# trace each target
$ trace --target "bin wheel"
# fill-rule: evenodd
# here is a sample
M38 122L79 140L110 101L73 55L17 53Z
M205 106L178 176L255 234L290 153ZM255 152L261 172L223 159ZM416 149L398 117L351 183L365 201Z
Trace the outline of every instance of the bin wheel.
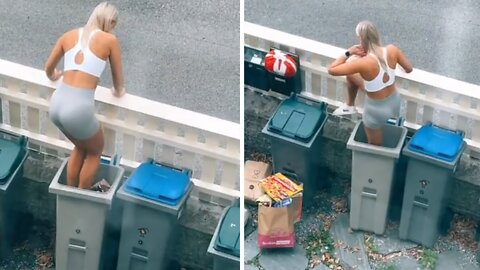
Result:
M453 211L449 208L447 208L440 223L440 229L439 231L442 236L446 236L448 233L450 226L451 222L453 219L453 215L454 215Z

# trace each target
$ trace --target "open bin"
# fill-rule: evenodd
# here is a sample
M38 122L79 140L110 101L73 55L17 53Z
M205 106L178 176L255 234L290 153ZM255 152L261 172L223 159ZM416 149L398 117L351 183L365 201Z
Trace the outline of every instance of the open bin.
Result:
M209 245L207 252L214 256L214 265L213 270L222 270L227 269L236 270L240 269L240 262L239 258L240 254L240 207L238 199L232 206L225 208L225 209L220 219Z
M55 263L57 269L79 270L90 269L102 269L112 263L101 259L104 252L106 226L110 212L113 198L124 173L124 169L118 165L118 158L112 158L111 164L101 162L95 178L95 183L104 178L110 185L110 189L106 192L101 192L77 188L66 185L66 172L68 157L63 162L56 174L49 187L49 192L55 194L57 198L56 205L57 209Z
M392 188L397 164L408 130L404 127L386 124L382 127L383 133L383 145L379 146L373 145L368 143L363 121L359 121L356 125L347 143L347 148L352 150L352 169L351 190L350 213L350 228L372 232L379 234L383 234L385 229Z
M165 269L168 265L178 228L178 220L181 216L189 195L193 188L193 184L190 178L191 174L190 170L175 168L169 165L156 163L153 160L140 164L117 192L117 197L121 200L123 205L122 226L117 266L117 270L134 270L138 269L147 270L158 270Z
M23 176L23 167L28 155L27 145L28 141L27 137L16 135L4 130L0 130L0 241L0 254L1 258L6 258L12 249L12 245L14 241L14 237L17 233L15 231L17 221L14 207L15 203L14 201L15 197L20 196L21 190L19 186L20 182Z
M268 75L268 71L264 67L264 59L267 53L267 52L246 46L244 46L244 84L250 86L263 90L267 91L269 90Z
M317 102L298 97L296 94L292 93L290 97L282 101L261 132L268 136L271 142L271 151L273 162L273 169L274 173L282 173L291 176L304 184L304 204L308 204L311 200L317 187L323 185L319 182L325 181L320 176L320 170L319 166L321 154L320 148L322 139L321 132L327 118L326 105L322 102Z
M435 243L441 230L442 220L445 216L449 199L449 195L453 184L452 177L460 161L461 157L466 145L463 139L465 134L460 131L453 131L435 126L430 123L427 123L419 129L403 149L403 154L408 157L408 161L406 177L402 211L399 230L399 235L401 239L407 239L421 244L428 247L432 247Z

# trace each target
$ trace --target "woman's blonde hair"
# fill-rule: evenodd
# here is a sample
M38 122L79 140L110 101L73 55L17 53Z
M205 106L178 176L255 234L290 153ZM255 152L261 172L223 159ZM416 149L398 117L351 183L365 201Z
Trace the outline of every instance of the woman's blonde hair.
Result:
M97 28L101 30L106 32L110 32L115 26L117 22L118 18L118 12L117 8L113 5L106 2L101 2L103 3L98 4L93 11L90 16L85 26L86 29L92 30Z
M380 63L385 70L387 70L387 62L386 64L387 59L384 59L382 54L377 54L377 48L381 46L380 39L378 31L376 27L372 22L368 21L362 21L356 25L356 35L360 38L362 47L363 47L366 53L371 52L379 59Z

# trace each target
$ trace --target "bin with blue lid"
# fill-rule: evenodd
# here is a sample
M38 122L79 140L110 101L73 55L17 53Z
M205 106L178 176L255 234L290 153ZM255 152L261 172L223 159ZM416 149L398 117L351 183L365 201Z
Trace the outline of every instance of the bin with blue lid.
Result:
M383 234L385 230L390 202L392 189L394 182L397 165L407 133L406 127L388 124L384 124L382 128L383 134L383 142L381 146L369 144L366 135L363 121L359 121L356 125L347 142L347 148L352 150L352 169L350 207L350 229L368 231L377 234Z
M119 166L117 158L112 159L111 163L101 162L94 179L94 183L104 180L111 186L107 191L103 192L86 189L81 189L67 185L67 165L69 158L65 158L49 186L49 192L56 195L56 232L55 265L57 269L81 270L86 269L102 269L107 268L115 262L103 257L110 251L107 250L108 244L106 240L106 235L109 228L108 224L115 221L110 220L113 200L116 189L117 190L124 173L124 169Z
M459 163L466 145L463 132L450 130L427 123L421 127L403 149L402 153L408 157L408 161L402 211L399 230L399 237L416 242L431 248L435 243L442 229L442 224L448 224L444 221L450 218L446 216L449 196L453 183L453 175Z
M11 252L13 243L15 240L14 236L17 234L15 231L17 219L13 205L15 197L22 196L22 191L20 187L20 181L23 176L23 167L28 155L27 145L28 141L27 137L13 134L5 130L0 130L0 240L0 258L7 258Z
M233 269L231 270L240 269L240 262L239 258L240 254L240 209L239 202L225 209L220 219L209 245L207 252L214 256L214 263L213 270Z
M165 269L168 265L178 227L178 220L181 216L187 200L193 188L190 170L176 168L170 165L157 163L151 160L139 165L116 193L123 205L122 224L117 266L117 270L150 269Z
M304 183L304 189L303 198L306 205L310 202L317 187L322 186L324 181L321 177L320 166L321 150L320 150L322 138L321 133L327 118L326 104L322 102L318 102L298 97L294 92L289 97L281 102L261 132L270 138L271 144L271 151L273 163L273 169L274 173L280 172L288 175L292 175L299 181Z

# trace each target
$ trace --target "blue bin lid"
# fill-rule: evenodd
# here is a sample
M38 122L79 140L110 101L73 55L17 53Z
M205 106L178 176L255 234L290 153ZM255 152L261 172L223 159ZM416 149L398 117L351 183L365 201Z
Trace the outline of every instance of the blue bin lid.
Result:
M15 171L24 150L24 148L20 144L13 141L6 140L4 139L0 139L0 182L7 180L10 175Z
M187 191L191 183L190 178L188 173L177 170L170 167L160 165L149 162L145 162L140 165L132 174L127 181L125 185L125 192L133 194L169 205L177 205Z
M240 207L234 206L228 209L220 222L217 238L214 246L215 250L239 257L240 253Z
M282 135L302 141L309 141L312 136L314 135L321 124L324 117L325 110L316 106L307 104L292 97L290 98L285 100L280 104L269 122L268 130Z
M463 141L463 133L455 131L448 130L434 126L430 123L421 127L412 138L409 144L409 150L427 155L439 159L449 161L453 161L462 149Z

